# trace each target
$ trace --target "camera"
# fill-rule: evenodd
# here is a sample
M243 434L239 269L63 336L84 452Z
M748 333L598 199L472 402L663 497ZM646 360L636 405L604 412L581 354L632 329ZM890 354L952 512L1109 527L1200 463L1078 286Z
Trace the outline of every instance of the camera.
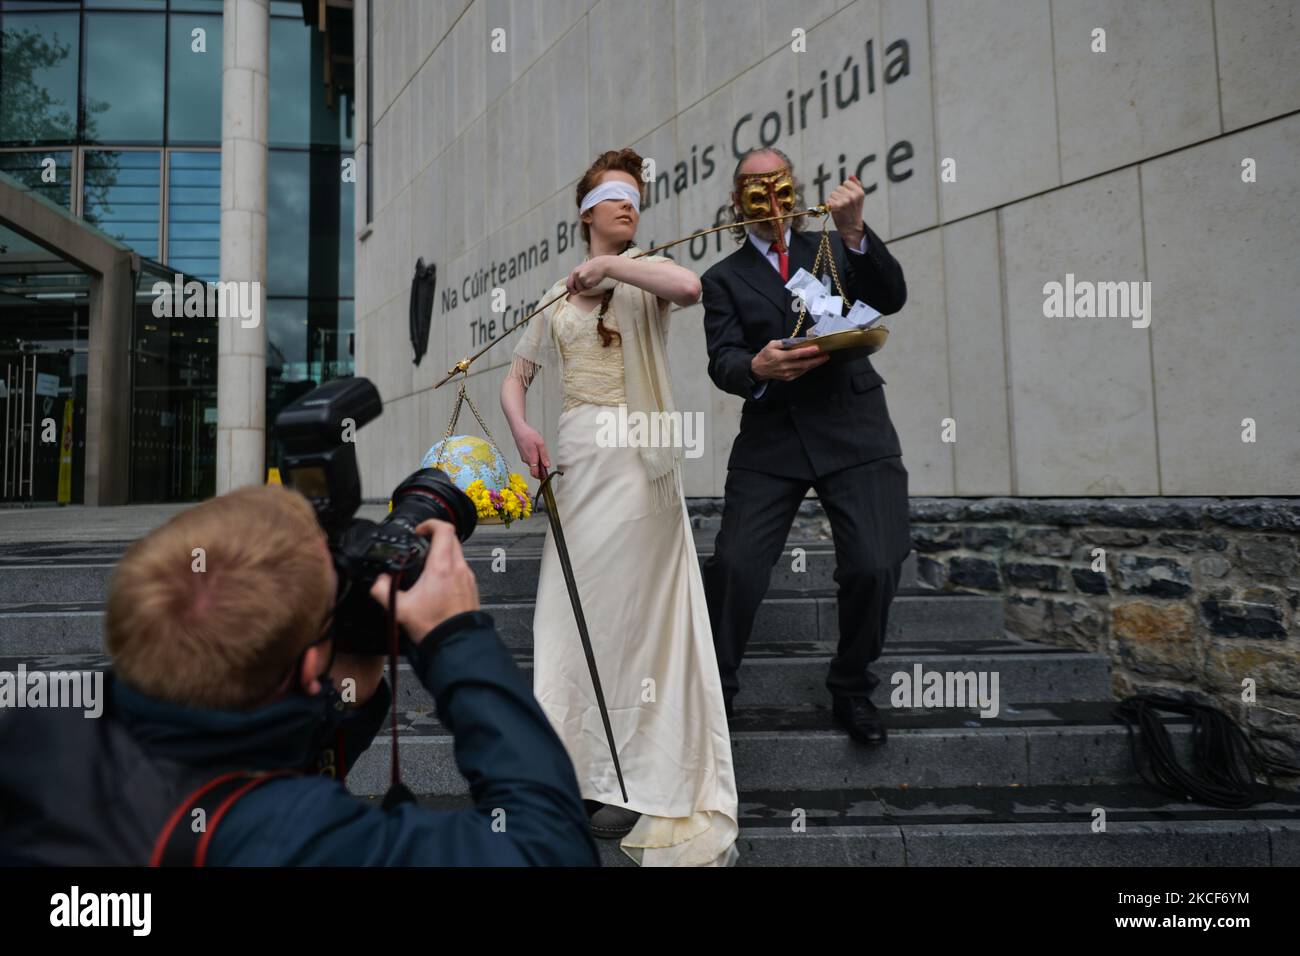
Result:
M382 414L382 401L372 382L363 378L344 378L325 383L287 406L276 416L274 436L280 445L280 471L283 484L303 494L310 501L325 532L339 580L334 619L336 650L358 653L385 653L384 610L369 596L370 587L380 574L396 574L400 590L408 589L420 575L428 549L428 540L414 532L421 523L433 517L452 523L461 542L468 539L478 523L474 504L441 469L421 468L402 481L391 495L391 511L380 523L353 517L363 498L354 441L356 431Z

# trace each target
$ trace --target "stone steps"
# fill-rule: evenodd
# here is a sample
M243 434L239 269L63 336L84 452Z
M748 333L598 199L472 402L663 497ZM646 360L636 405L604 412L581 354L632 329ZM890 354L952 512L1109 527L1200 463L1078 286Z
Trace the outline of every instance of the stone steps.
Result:
M1110 701L1006 705L997 718L981 718L976 711L893 711L886 717L890 740L884 747L864 747L851 741L832 720L828 707L797 705L781 708L739 708L731 726L735 773L744 787L762 790L832 790L873 787L935 787L1050 784L1138 783L1126 730L1110 718ZM453 737L427 712L400 713L398 738L404 778L414 793L445 795L465 792L465 784L453 763ZM385 732L359 759L348 780L351 790L362 795L380 794L387 788L391 742ZM1190 748L1190 723L1172 719L1168 724L1171 737L1186 759Z
M1226 817L1221 809L1167 797L1147 787L1128 784L1100 784L1082 788L1052 785L910 789L893 788L766 791L740 791L740 866L1293 866L1300 863L1300 795L1267 787L1262 803ZM472 805L466 796L426 796L419 803L433 810L454 810ZM633 866L614 840L598 840L604 865ZM1097 807L1105 811L1105 831L1095 832ZM803 820L803 830L795 830L795 819Z
M1109 661L1101 655L1026 643L1005 635L1000 598L928 592L917 585L913 561L891 615L887 652L874 669L881 682L872 696L885 713L890 742L875 749L854 744L833 722L823 681L838 633L832 547L825 541L790 545L773 570L772 588L759 612L732 725L733 755L741 793L742 865L1293 865L1300 861L1300 798L1280 791L1250 811L1224 811L1168 799L1140 783L1133 767L1127 731L1112 719ZM0 669L102 667L102 603L112 567L126 546L121 542L46 543L0 546ZM537 531L508 535L486 528L466 545L485 604L522 667L531 668L533 596L543 537ZM432 712L432 702L404 665L399 681L399 740L405 782L432 808L468 806L466 787L454 764L451 739ZM919 664L925 671L997 672L1000 710L990 718L970 709L890 708L891 675ZM391 743L383 733L357 762L347 784L359 796L375 800L387 787ZM1191 746L1190 724L1171 719L1169 731L1184 758ZM602 857L610 865L631 865L613 841L600 841ZM1107 808L1107 832L1092 833L1092 808ZM806 571L791 570L791 551L805 546ZM807 810L807 831L791 830L791 813ZM712 531L695 534L702 557L712 545ZM504 552L507 572L491 569Z
M109 543L94 547L53 547L22 553L11 548L0 549L0 605L21 604L60 604L104 601L113 567L126 547L126 543ZM541 556L541 539L533 537L509 547L487 544L466 547L466 556L478 580L482 600L521 600L536 594ZM780 593L834 593L835 554L828 542L808 542L789 545L773 568L770 587ZM913 552L904 564L900 587L905 592L917 589L916 556ZM793 549L803 548L806 571L792 571ZM701 563L712 551L711 537L706 550L699 552ZM499 548L500 557L493 557L492 548Z
M873 669L882 682L872 697L880 708L891 709L891 675L901 672L913 677L916 664L925 671L998 674L998 696L1001 703L1109 700L1111 684L1108 663L1104 656L1027 643L1013 638L984 642L899 642L890 646ZM742 706L779 706L825 703L829 696L824 684L834 647L830 643L756 644L741 666ZM0 670L15 671L20 662L29 670L103 669L108 663L103 653L73 654L33 654L0 656ZM398 706L403 711L432 710L433 701L404 661L399 665ZM514 656L531 681L532 659L529 649L515 649Z
M0 654L91 654L101 649L104 605L101 600L44 603L0 602ZM1002 605L998 598L973 595L902 594L894 600L886 642L906 638L927 641L1000 638L1003 634ZM757 613L750 645L796 641L833 642L838 639L837 603L833 592L808 591L792 597L791 592L771 592ZM516 600L483 600L483 609L493 615L503 641L511 648L526 648L532 645L533 602L521 595Z
M975 595L905 593L897 596L891 607L885 645L903 639L921 641L997 640L1004 637L1002 605L998 598ZM756 616L749 646L796 641L835 643L839 635L837 602L833 591L808 591L797 593L774 590L768 593ZM484 601L484 609L492 613L503 641L512 649L532 646L533 601L524 601Z

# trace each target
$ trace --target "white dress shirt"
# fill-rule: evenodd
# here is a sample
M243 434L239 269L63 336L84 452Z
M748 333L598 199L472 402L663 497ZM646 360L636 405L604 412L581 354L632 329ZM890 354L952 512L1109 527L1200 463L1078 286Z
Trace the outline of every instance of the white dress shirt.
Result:
M759 235L751 229L747 229L747 235L749 240L779 274L779 253L772 241ZM767 387L767 382L763 381L757 384L751 396L755 399L761 398ZM865 254L867 246L867 236L864 230L863 238L857 247L848 251L860 254ZM790 247L791 229L787 227L783 236L785 247L788 251Z

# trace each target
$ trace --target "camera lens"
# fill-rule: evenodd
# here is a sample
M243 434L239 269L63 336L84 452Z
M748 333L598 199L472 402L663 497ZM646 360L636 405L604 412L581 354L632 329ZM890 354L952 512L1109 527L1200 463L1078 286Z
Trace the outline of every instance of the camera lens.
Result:
M476 509L470 498L458 488L444 471L433 468L423 468L413 474L397 487L392 495L393 509L380 525L396 524L412 532L423 522L430 519L438 519L450 522L455 528L458 539L463 542L469 538L478 523Z

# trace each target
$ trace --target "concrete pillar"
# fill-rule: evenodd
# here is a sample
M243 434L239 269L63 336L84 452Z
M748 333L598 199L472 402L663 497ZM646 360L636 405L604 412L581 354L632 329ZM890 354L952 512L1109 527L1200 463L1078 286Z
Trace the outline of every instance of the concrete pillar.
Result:
M88 351L86 453L84 468L84 504L91 506L122 505L128 502L130 450L130 345L138 258L124 249L102 274L91 274L89 296L89 347Z
M269 65L269 21L267 0L224 0L223 40L220 279L228 290L237 282L242 293L237 299L254 306L256 322L227 308L219 321L218 350L218 418L216 464L216 494L265 481L266 338L267 130Z

